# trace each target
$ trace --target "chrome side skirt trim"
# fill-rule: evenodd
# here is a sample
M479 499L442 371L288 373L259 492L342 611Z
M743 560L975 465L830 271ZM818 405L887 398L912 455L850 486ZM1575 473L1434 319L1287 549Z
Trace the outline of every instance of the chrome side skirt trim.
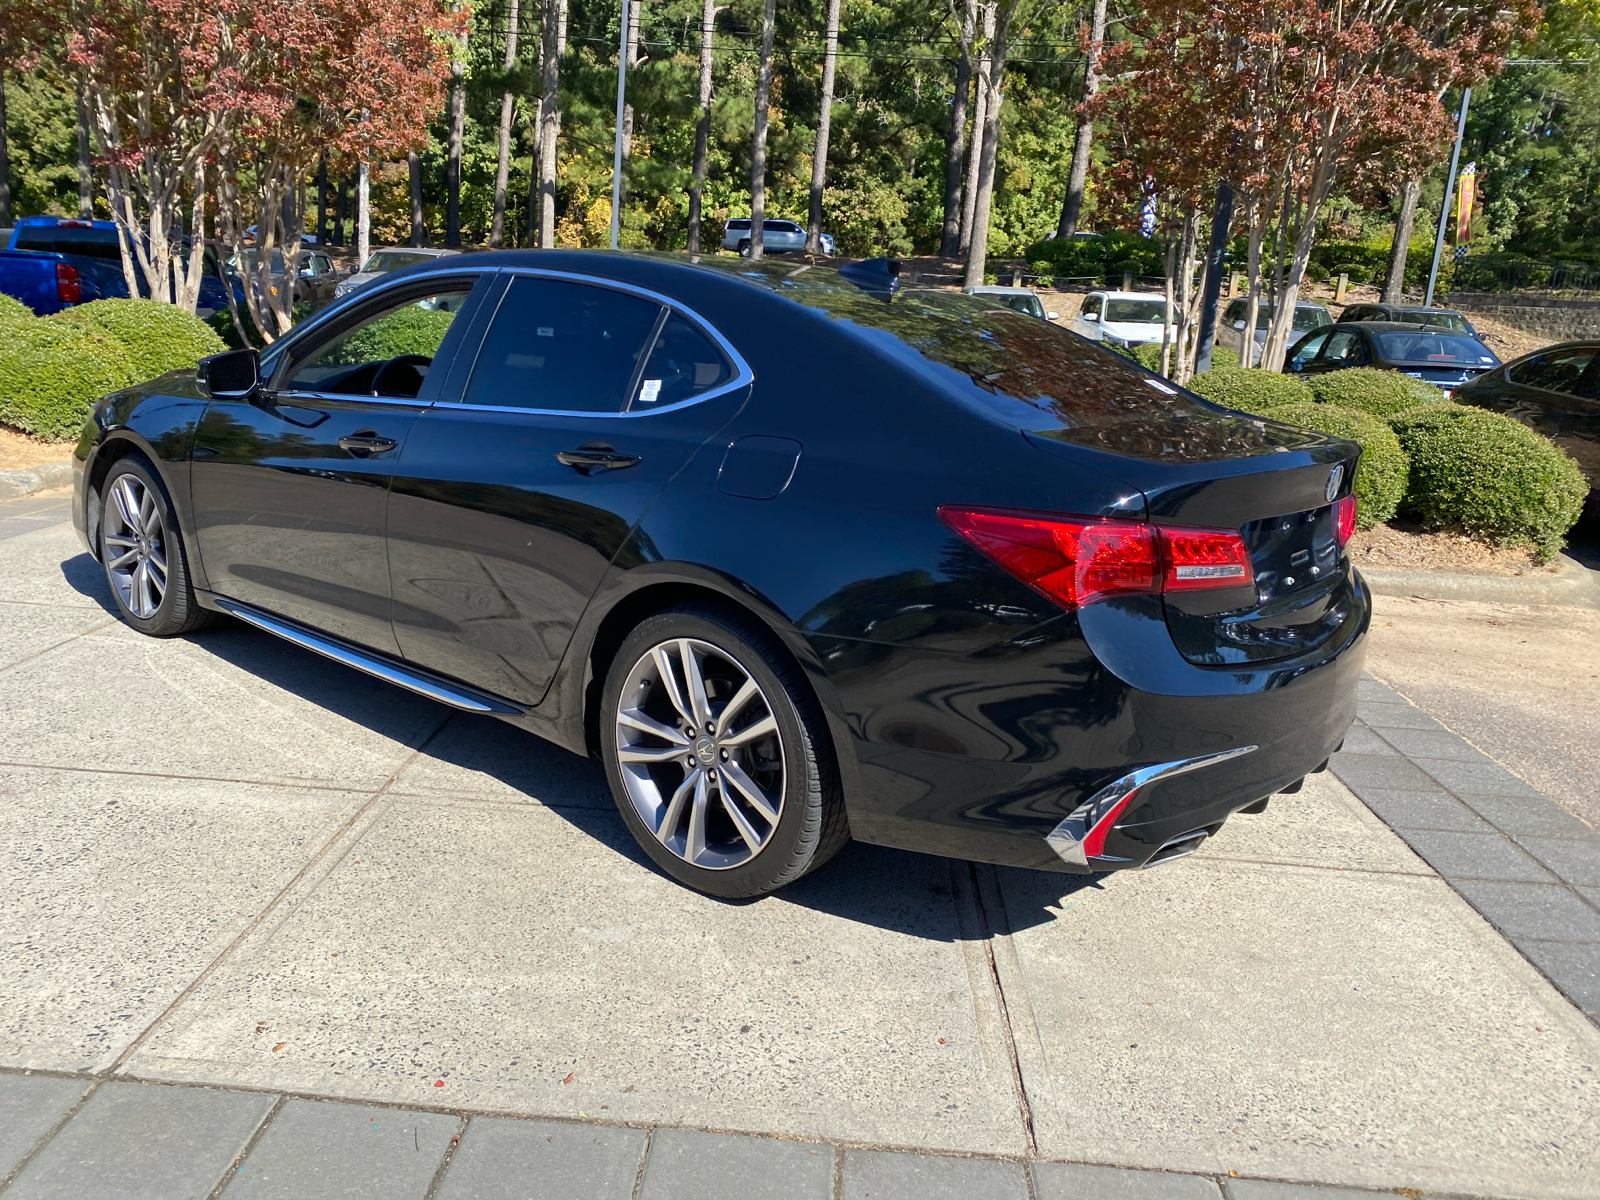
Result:
M321 636L231 600L216 598L215 602L218 608L243 621L295 644L390 683L464 711L479 713L520 714L523 709L510 703L412 671L376 656Z
M1161 779L1181 774L1254 752L1259 746L1251 745L1213 754L1156 764L1138 769L1103 787L1064 818L1045 840L1065 863L1080 867L1089 867L1085 841L1105 823L1112 822L1138 789ZM1102 843L1105 831L1101 831L1098 841Z

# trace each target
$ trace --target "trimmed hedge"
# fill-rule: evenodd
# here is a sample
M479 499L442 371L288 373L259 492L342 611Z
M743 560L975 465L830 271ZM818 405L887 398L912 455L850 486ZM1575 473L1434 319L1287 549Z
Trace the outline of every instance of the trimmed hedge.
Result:
M356 331L339 346L331 361L343 364L354 364L378 360L385 360L408 354L431 356L436 352L455 314L447 311L425 309L412 305L397 310L382 319Z
M1303 381L1295 377L1254 368L1214 367L1193 377L1188 384L1189 389L1217 404L1253 414L1264 415L1274 408L1287 404L1309 403L1312 399L1311 393Z
M1160 373L1161 341L1138 343L1131 348L1131 356L1142 366L1151 371ZM1212 369L1223 368L1236 368L1239 364L1238 354L1230 347L1218 344L1213 347ZM1171 349L1176 353L1176 346Z
M1339 370L1313 376L1307 382L1316 402L1358 410L1382 418L1387 418L1417 407L1445 403L1444 395L1436 386L1393 370L1364 367Z
M1315 403L1301 403L1275 407L1266 415L1275 420L1359 442L1362 452L1354 483L1357 506L1357 527L1365 529L1393 517L1405 495L1409 470L1409 460L1397 436L1384 421L1360 411Z
M1459 524L1469 535L1502 544L1531 543L1537 561L1550 561L1562 548L1564 536L1580 516L1589 485L1574 460L1535 431L1502 414L1451 404L1415 408L1392 418L1390 423L1411 460L1410 480L1402 507L1429 529Z
M226 344L205 321L172 305L141 299L102 299L64 310L49 319L57 321L68 321L92 327L122 343L133 369L136 383L153 378L173 370L193 368L200 358L226 350Z
M100 396L134 382L134 369L120 342L80 322L37 319L8 322L0 339L0 420L46 441L77 439L90 408Z
M0 322L23 319L35 319L34 314L31 309L20 301L9 295L0 293Z

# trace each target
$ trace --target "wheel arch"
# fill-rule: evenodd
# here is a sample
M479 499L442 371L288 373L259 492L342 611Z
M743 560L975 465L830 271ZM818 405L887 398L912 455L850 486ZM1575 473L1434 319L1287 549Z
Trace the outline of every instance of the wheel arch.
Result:
M804 679L825 721L846 802L859 791L859 773L842 704L821 662L805 637L775 606L721 578L701 578L686 574L667 577L653 571L650 578L640 579L598 605L591 603L592 622L584 622L592 631L585 639L579 688L574 707L581 720L583 745L591 756L599 757L599 721L604 680L624 640L637 625L654 614L678 605L697 602L730 610L761 625Z
M98 500L102 493L102 485L116 462L133 455L141 457L167 490L169 499L180 518L180 531L188 538L188 530L182 529L183 513L174 495L171 481L161 469L159 457L147 442L129 429L119 428L109 432L95 448L85 467L83 499L84 509L84 528L92 557L100 561L99 536L100 507Z

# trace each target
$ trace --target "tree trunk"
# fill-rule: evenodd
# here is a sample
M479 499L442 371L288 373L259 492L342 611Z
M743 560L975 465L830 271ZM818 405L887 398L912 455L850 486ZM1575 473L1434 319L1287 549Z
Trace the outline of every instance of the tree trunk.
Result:
M347 178L341 177L338 183L334 229L331 244L342 247L346 244L345 233L345 224L347 219L349 186Z
M1197 292L1194 286L1194 276L1198 252L1200 227L1202 213L1198 207L1193 207L1185 215L1179 258L1180 270L1177 282L1178 314L1178 326L1175 336L1177 351L1170 378L1181 385L1187 383L1194 373L1195 346L1194 341Z
M325 152L319 158L317 177L317 218L315 232L316 239L319 246L327 243L327 232L328 186Z
M1255 349L1254 332L1258 320L1261 299L1262 249L1266 231L1267 217L1266 211L1259 197L1252 194L1248 206L1247 295L1240 345L1240 366L1252 367L1258 364Z
M985 23L987 37L993 31L989 42L988 69L982 82L987 98L984 108L981 149L971 232L967 255L964 284L970 287L984 284L987 246L1003 97L1000 85L1003 80L1010 21L1016 4L1009 4L1002 13L996 14L996 5L992 2L988 7Z
M1174 277L1176 270L1177 242L1170 239L1163 255L1164 275L1164 304L1162 348L1159 363L1159 374L1170 379L1172 373L1173 345L1173 333L1175 325Z
M1067 190L1056 236L1060 238L1071 238L1076 231L1089 167L1093 132L1093 123L1090 113L1080 112L1075 135ZM1093 0L1089 45L1086 56L1082 98L1082 105L1087 106L1097 94L1100 83L1098 65L1105 35L1107 0Z
M9 226L12 220L11 211L11 199L9 181L9 153L6 124L5 83L5 72L0 68L0 223Z
M420 158L417 152L413 151L408 154L408 183L410 214L410 245L420 247L427 245L427 236L424 215L422 177Z
M639 28L641 17L641 0L629 0L624 9L628 22L626 33L626 65L629 75L638 63ZM630 102L623 105L621 129L622 152L624 159L631 158L634 123L634 109Z
M944 175L943 216L940 250L941 257L956 257L960 253L962 218L963 176L967 151L966 120L972 73L971 51L976 22L977 0L965 0L946 148Z
M178 256L174 254L174 269L179 272L175 282L174 304L187 313L195 314L203 274L206 242L204 221L206 190L206 163L202 157L195 167L191 203L190 236L190 249L187 263L183 263Z
M564 4L559 0L544 0L541 28L542 74L542 88L538 145L539 169L539 247L553 248L556 213L556 188L557 146L560 124L558 100L559 66L559 33L564 21Z
M698 111L689 195L688 224L686 248L690 254L701 252L701 222L703 189L706 174L713 80L713 39L716 8L714 0L703 0L699 71Z
M465 29L458 39L450 67L449 118L447 153L447 203L445 237L445 246L456 247L461 246L460 212L461 163L463 149L465 108L465 84L464 77L468 35Z
M503 245L509 168L511 130L515 106L513 93L508 90L502 93L497 155L497 165L492 217L488 243L491 247L499 248ZM510 72L516 64L519 16L519 0L509 0L504 70Z
M364 161L359 164L357 187L356 242L358 263L364 265L370 256L370 203L369 164Z
M1401 207L1395 226L1382 298L1384 304L1399 304L1402 299L1409 244L1420 193L1420 179L1414 178L1406 181L1403 188Z
M775 16L776 0L765 0L763 15L758 72L754 104L754 120L752 142L750 259L761 260L764 250L764 217L767 131L772 73L771 57L775 31Z
M837 51L840 20L840 0L829 0L826 30L826 43L819 116L814 149L810 192L806 251L813 256L822 253L820 240L822 216L822 200L826 173L832 104L835 84Z
M91 155L89 121L87 107L82 89L80 86L75 93L78 189L78 215L80 219L92 219L95 186ZM4 132L0 131L0 140Z
M975 95L963 201L959 253L964 258L969 254L978 190L978 180L989 98L989 83L992 67L992 47L995 19L995 3L991 0L982 6L982 47L974 80Z

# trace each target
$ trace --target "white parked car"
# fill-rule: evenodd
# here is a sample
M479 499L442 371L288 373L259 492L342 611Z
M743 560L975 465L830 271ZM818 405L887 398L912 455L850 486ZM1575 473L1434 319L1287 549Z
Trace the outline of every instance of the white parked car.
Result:
M798 222L781 219L765 219L762 226L763 236L763 252L775 254L804 250L806 243L806 227ZM731 218L726 224L721 246L725 249L736 250L742 255L749 254L751 222L750 218ZM819 235L822 254L830 256L834 254L834 238L824 231Z
M1228 346L1239 354L1241 363L1246 362L1243 351L1247 298L1235 298L1229 302L1217 323L1216 344ZM1303 334L1334 322L1329 310L1317 303L1303 300L1296 303L1288 345L1291 349ZM1258 306L1252 363L1259 358L1273 316L1274 306L1262 300Z
M374 251L358 271L337 285L336 296L341 297L387 273L442 257L461 253L458 249L410 247L389 247Z
M1164 337L1166 300L1159 294L1144 292L1102 291L1090 293L1085 299L1078 315L1071 327L1073 331L1087 338L1126 347L1151 342L1161 342Z
M1053 310L1046 311L1036 292L1029 288L992 285L968 286L963 289L965 294L991 297L993 301L1028 315L1051 321L1058 320L1058 313Z

